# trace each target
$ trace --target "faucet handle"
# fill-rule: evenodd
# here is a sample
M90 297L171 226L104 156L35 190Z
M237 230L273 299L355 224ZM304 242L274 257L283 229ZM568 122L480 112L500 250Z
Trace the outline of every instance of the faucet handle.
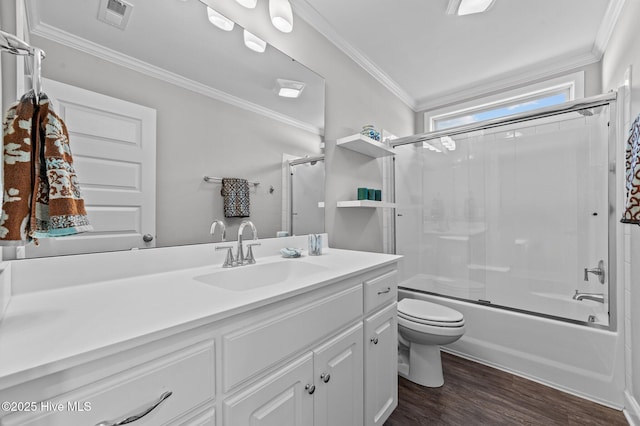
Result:
M256 262L253 254L252 247L255 246L259 246L262 244L260 243L251 243L247 244L247 255L245 259L245 263L248 264L255 264Z
M214 248L217 251L226 249L227 251L225 260L222 266L224 268L226 268L233 267L235 262L232 251L233 247L234 246L219 246Z

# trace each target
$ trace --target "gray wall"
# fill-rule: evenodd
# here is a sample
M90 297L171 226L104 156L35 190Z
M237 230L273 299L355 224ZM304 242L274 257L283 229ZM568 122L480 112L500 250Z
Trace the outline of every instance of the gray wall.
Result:
M628 66L632 64L631 115L632 121L640 112L640 39L638 35L637 17L640 16L640 2L634 1L626 1L602 61L602 73L603 87L605 91L617 89L624 79L624 73ZM626 311L625 315L628 328L626 332L627 378L627 390L638 402L640 398L640 266L640 227L630 225L623 225L627 234L624 245L626 290L624 295ZM629 129L620 129L625 136ZM635 418L636 423L640 418Z

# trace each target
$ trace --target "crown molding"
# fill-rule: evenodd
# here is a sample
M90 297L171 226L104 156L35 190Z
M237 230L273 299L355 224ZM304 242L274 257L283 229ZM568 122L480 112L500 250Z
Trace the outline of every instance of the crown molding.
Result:
M324 129L296 119L212 87L129 56L74 35L39 21L37 8L32 2L27 0L27 22L30 34L42 37L129 69L202 95L266 117L320 136L324 136Z
M611 0L602 21L593 46L592 53L600 60L603 56L615 27L626 0Z
M415 99L365 55L349 43L337 33L329 22L320 14L305 0L291 0L296 15L305 21L344 53L358 65L372 76L386 88L414 111L416 110L416 103Z
M625 0L611 0L599 29L591 52L569 55L569 59L554 59L527 70L517 70L484 80L429 96L422 99L415 99L362 53L337 34L331 25L305 0L291 0L297 15L308 23L406 104L416 112L422 111L466 100L522 85L570 71L600 61L624 4Z
M449 91L444 91L421 100L417 104L417 112L422 112L475 98L480 97L530 84L536 81L543 80L573 71L579 68L598 62L599 58L589 52L562 60L550 60L535 68L515 70L489 79L484 80Z

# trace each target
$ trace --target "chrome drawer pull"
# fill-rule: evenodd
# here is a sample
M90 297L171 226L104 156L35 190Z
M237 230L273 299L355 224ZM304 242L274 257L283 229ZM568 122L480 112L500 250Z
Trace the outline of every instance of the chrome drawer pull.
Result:
M322 373L320 377L321 379L324 383L328 383L331 377L329 373Z
M315 386L311 384L307 384L305 387L305 391L306 389L308 393L312 395L315 391Z
M389 293L391 291L391 287L388 287L385 289L377 292L378 295Z
M134 415L128 416L121 420L117 421L102 421L95 426L118 426L132 423L144 417L151 412L156 408L163 402L172 395L172 391L167 391L161 395L159 399L150 406L139 413Z
M375 336L371 338L370 341L372 343L375 345L377 345L379 340L378 337Z

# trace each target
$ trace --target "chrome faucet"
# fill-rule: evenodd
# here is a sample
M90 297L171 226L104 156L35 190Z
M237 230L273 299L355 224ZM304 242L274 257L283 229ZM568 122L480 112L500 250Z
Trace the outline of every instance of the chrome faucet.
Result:
M572 298L579 301L582 300L590 300L595 301L600 303L604 303L604 294L602 293L580 293L576 289L575 293Z
M240 225L238 230L237 251L235 261L237 266L241 266L247 264L255 264L255 259L253 255L252 248L253 246L260 245L260 243L252 243L247 245L248 249L246 258L244 254L243 243L243 233L246 226L250 226L252 233L252 240L257 240L258 239L256 227L254 225L251 221L243 221Z
M223 263L222 267L227 268L234 266L235 262L232 251L233 246L219 246L215 248L215 251L222 250L227 250L227 252L224 263ZM214 220L210 228L210 234L213 236L215 232L218 225L220 226L221 230L221 242L226 242L226 227L224 223L220 220Z
M220 220L214 220L211 226L210 230L210 234L213 236L215 232L217 225L220 225L221 229L221 242L225 242L226 240L226 228L224 223Z

